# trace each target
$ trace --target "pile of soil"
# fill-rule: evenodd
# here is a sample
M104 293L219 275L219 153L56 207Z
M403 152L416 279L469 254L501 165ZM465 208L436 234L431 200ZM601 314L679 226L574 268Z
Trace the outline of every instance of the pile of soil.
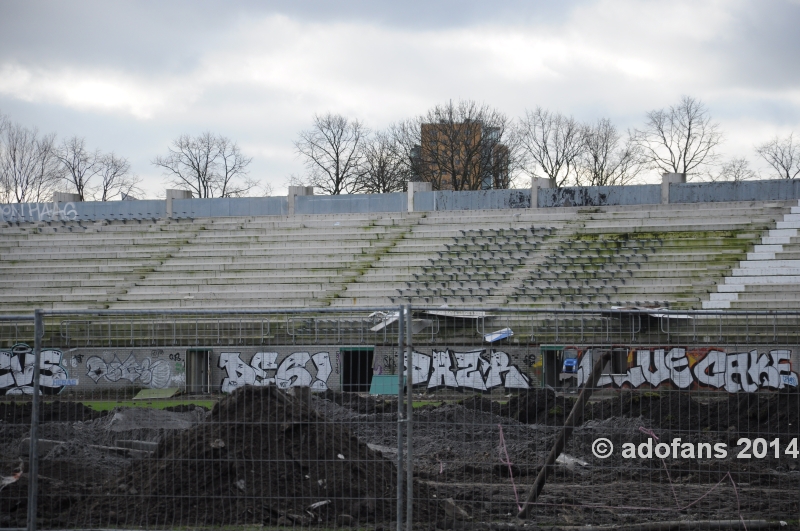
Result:
M697 430L700 413L700 404L687 393L678 391L652 392L636 392L624 391L613 397L601 400L588 405L584 415L584 421L595 419L602 420L613 418L634 418L641 417L645 425L653 428L675 430Z
M121 407L100 418L79 404L45 404L40 437L63 442L40 460L39 528L111 528L242 525L352 527L392 527L395 518L397 442L398 429L407 430L396 410L396 399L330 391L303 397L268 387L242 388L224 399L210 412L182 407L180 412ZM780 392L731 395L659 389L597 393L564 450L565 457L549 479L531 522L540 525L612 524L633 521L657 521L674 516L676 492L682 506L710 493L683 515L688 518L735 519L740 507L745 518L797 519L799 470L796 459L785 454L757 459L737 459L738 437L781 438L781 448L800 433L800 393L795 389ZM547 388L520 392L505 405L481 395L414 408L413 437L416 526L453 528L445 500L451 499L477 522L506 521L514 516L518 497L527 492L573 406L575 397L560 397ZM627 459L618 452L606 460L591 453L595 438L608 437L618 449L627 441L639 445L651 439L640 427L652 429L663 442L677 436L688 442L728 443L726 458ZM30 404L6 405L0 423L0 476L8 475L19 463L21 441L28 435ZM24 527L29 477L23 476L0 492L0 527ZM131 439L159 443L153 456L137 458L98 448ZM735 492L729 482L714 487L728 472L737 484Z
M346 393L329 389L324 392L316 395L319 399L328 400L340 406L342 406L362 414L391 413L397 411L397 401L396 397L391 397L379 398L371 396L363 396L356 393Z
M707 431L737 431L743 435L750 434L800 435L800 391L786 389L776 393L743 393L727 395L727 399L713 402L700 407L699 424L700 428Z
M526 424L562 425L572 409L574 403L572 399L557 396L553 389L537 388L520 392L509 400L501 409L501 415L514 419Z
M57 400L50 402L41 402L39 413L40 422L70 422L91 420L107 414L107 412L97 412L79 402L74 402ZM0 421L10 424L25 425L30 425L32 410L32 401L17 402L10 402L0 403Z
M475 410L475 411L491 413L499 416L502 412L502 406L497 402L493 401L486 397L476 395L463 400L458 403L468 410Z
M389 521L395 513L396 470L392 463L371 450L352 435L345 425L327 422L309 406L310 400L290 395L271 387L243 387L216 405L206 421L161 442L153 458L133 463L122 476L104 486L104 492L68 511L65 521L85 526L198 525L268 524L277 525L309 525L315 523L333 523L345 518L360 521Z

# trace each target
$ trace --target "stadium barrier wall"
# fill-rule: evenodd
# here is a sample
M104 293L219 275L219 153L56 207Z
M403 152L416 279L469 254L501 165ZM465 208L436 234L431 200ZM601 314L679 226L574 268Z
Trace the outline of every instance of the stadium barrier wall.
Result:
M250 347L96 348L51 349L45 345L42 349L40 387L44 394L89 393L105 390L187 388L187 362L193 352L203 351L207 358L211 376L202 387L212 393L229 393L242 386L310 387L312 391L343 390L343 358L353 349L336 345L307 345L266 348ZM677 345L633 346L616 344L612 350L623 352L624 363L616 371L608 364L597 386L612 389L652 389L701 390L733 393L767 391L798 387L798 345L699 346L683 344ZM419 345L413 353L413 383L416 390L427 392L446 390L485 392L519 390L561 385L559 381L547 381L544 372L544 350L539 346L489 346L476 343L472 345ZM0 351L0 395L23 395L32 393L33 348L25 342ZM609 345L567 344L565 348L577 352L578 365L573 386L581 386L587 381L597 352L611 349ZM397 364L394 349L370 344L371 362L369 380L375 375L397 375Z
M34 222L162 219L168 217L165 201L155 200L101 202L66 202L11 204L0 205L0 222ZM669 203L692 203L742 201L788 200L800 199L800 180L767 180L763 181L708 183L669 183ZM536 206L540 208L661 204L661 185L629 185L631 186L536 188ZM531 189L514 190L446 191L414 192L414 211L440 211L531 208ZM283 216L290 215L288 197L250 198L173 199L172 218L248 216ZM386 194L360 194L336 196L297 196L294 213L299 215L389 212L408 211L407 193Z
M606 367L597 386L612 389L666 388L734 393L776 390L798 386L800 314L793 312L681 312L676 319L654 318L646 312L538 311L502 311L476 319L455 319L422 310L415 319L417 330L412 361L413 386L420 391L450 390L506 393L513 390L585 384L598 353L613 350L618 357ZM91 393L105 389L151 388L187 390L187 364L201 352L205 392L227 393L245 385L310 388L315 391L339 390L359 382L366 392L374 375L397 375L397 325L388 312L372 314L366 310L320 312L311 310L264 313L210 312L200 313L173 311L124 315L78 312L49 323L52 331L43 341L39 369L43 372L39 382L44 394ZM0 395L23 395L32 393L34 361L30 324L0 321ZM578 361L573 373L565 377L560 369L569 350ZM367 356L357 376L352 366L359 352ZM487 341L485 333L496 328L500 333L496 341Z

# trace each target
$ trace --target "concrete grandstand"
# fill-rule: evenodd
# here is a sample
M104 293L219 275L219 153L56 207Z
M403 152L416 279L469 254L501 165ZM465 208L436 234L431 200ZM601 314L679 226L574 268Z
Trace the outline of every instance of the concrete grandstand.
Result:
M513 209L278 216L247 216L122 220L5 222L0 229L0 289L6 314L40 309L126 309L346 307L409 304L431 306L488 306L601 309L616 306L668 307L674 309L775 309L796 307L800 274L800 208L797 200L531 209Z
M432 360L457 367L479 354L483 369L497 364L506 376L486 387L562 385L558 371L568 350L581 353L611 350L617 355L608 385L639 387L639 367L649 355L665 359L641 374L673 374L664 369L689 356L695 365L707 357L720 367L695 377L700 384L730 390L745 384L721 379L720 366L731 373L751 365L750 388L796 386L798 279L800 275L800 188L791 181L730 186L709 202L707 186L719 191L719 185L674 184L665 178L665 186L649 185L623 190L519 190L439 194L411 184L408 194L320 198L304 188L291 197L205 200L130 201L95 205L58 201L51 205L0 206L0 288L4 315L32 314L35 309L54 311L45 325L51 380L83 390L147 381L147 386L226 391L296 364L318 380L320 389L370 385L371 375L396 374L399 305L412 305L412 334L422 363L416 384L436 389ZM0 326L0 345L7 392L29 392L25 371L34 331L30 320ZM358 372L346 377L349 358L357 360ZM692 195L701 198L693 202L670 200Z

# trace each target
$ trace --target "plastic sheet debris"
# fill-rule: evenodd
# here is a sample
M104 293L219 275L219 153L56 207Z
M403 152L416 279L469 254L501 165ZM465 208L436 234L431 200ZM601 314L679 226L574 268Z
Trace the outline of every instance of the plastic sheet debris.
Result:
M513 336L514 332L509 328L505 328L497 331L484 334L484 341L491 343Z

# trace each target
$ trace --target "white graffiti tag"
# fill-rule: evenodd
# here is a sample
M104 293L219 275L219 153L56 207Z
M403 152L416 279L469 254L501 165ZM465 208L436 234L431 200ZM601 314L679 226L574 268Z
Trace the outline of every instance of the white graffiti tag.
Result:
M790 361L791 351L783 349L776 349L760 355L755 349L748 352L730 354L717 350L710 350L691 367L685 348L673 348L669 349L640 349L635 351L635 365L627 369L626 374L603 374L597 384L601 387L608 386L637 388L644 384L654 387L670 382L677 389L686 389L694 385L718 389L722 388L731 393L742 392L755 392L761 389L781 389L788 385L797 386L797 374L793 372ZM579 386L587 382L598 353L588 348L583 354L577 376Z
M21 394L33 394L34 351L26 344L17 344L9 351L0 351L0 391L10 395ZM62 352L58 350L48 349L40 351L39 375L40 394L56 394L62 390L63 385L56 385L56 380L64 380L68 378L68 373L62 365Z
M137 382L151 388L166 388L169 384L171 377L171 369L169 364L162 360L154 362L149 358L144 358L141 362L137 361L133 353L129 354L125 361L121 361L117 354L106 353L102 356L92 356L86 360L87 374L96 384L102 379L112 382L118 382L124 379L132 383ZM106 362L103 357L113 356L112 361Z
M227 375L223 380L221 386L222 392L231 392L237 388L246 385L260 386L275 385L282 389L287 389L291 387L306 386L318 391L327 390L327 381L332 371L330 356L328 352L319 352L311 356L306 352L297 352L289 355L277 364L278 352L257 352L248 364L241 360L240 353L220 353L219 367L225 369ZM306 367L310 361L316 372L316 377L312 376ZM267 371L276 371L271 376Z
M450 350L438 351L434 350L430 356L416 351L412 353L412 379L413 385L427 384L428 390L440 387L486 391L496 387L526 389L530 387L529 378L515 366L511 364L509 355L505 352L480 350L464 352L454 352ZM404 374L407 374L407 357L404 357Z
M0 220L7 222L35 221L74 220L78 217L74 202L61 203L63 204L55 203L50 204L44 203L10 204L0 205Z

